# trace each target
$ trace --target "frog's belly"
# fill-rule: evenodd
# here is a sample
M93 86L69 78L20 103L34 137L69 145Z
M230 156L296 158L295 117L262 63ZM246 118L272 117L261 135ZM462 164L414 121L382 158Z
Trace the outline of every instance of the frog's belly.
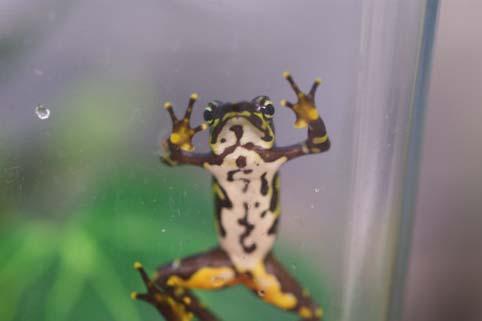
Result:
M229 155L224 158L222 164L216 165L204 165L216 178L217 182L222 188L224 194L222 198L229 199L229 206L221 207L218 218L221 232L219 237L222 248L226 251L237 268L241 270L246 270L254 268L256 264L263 260L271 249L275 240L276 225L279 213L278 204L279 191L275 183L275 179L279 166L286 161L284 157L272 162L266 162L254 151L248 150L242 147L238 147Z
M272 248L276 237L274 226L278 217L270 210L270 203L272 195L271 190L273 186L269 183L269 192L264 196L259 193L262 184L261 180L252 180L246 193L241 193L241 189L244 188L244 182L240 181L228 182L231 186L223 185L228 194L233 204L231 208L221 208L220 222L225 230L225 235L220 237L220 243L222 248L226 251L237 268L241 270L248 270L254 268L256 264L263 260ZM273 177L270 177L270 183ZM239 193L236 187L239 187Z

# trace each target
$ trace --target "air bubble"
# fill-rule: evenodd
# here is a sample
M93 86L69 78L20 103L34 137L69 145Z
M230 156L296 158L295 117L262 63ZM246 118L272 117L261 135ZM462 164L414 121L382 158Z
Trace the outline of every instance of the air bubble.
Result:
M160 232L165 233L166 231L166 229L164 228L160 230L162 231Z
M39 104L41 105L37 105L35 109L35 112L38 118L44 120L44 119L48 119L50 115L50 111L46 106Z
M317 193L321 192L320 191L320 188L314 188L314 192Z

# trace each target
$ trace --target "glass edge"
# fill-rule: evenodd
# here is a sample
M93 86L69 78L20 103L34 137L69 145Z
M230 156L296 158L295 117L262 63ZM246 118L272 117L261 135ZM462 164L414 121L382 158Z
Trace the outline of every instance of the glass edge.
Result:
M428 92L431 73L433 51L438 20L439 4L439 0L427 0L425 6L423 17L423 23L420 44L419 62L415 82L415 90L413 95L410 121L411 125L409 137L408 136L406 167L403 185L401 220L398 232L399 236L390 292L388 313L386 319L390 321L401 320L403 316L405 284L410 256L414 211L416 200L418 179L420 167L420 160L421 148L423 141L423 133Z

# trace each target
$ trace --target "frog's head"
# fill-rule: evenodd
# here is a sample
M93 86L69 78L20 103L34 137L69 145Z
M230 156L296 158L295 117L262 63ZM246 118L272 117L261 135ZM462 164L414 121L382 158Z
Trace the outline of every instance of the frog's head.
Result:
M213 152L218 155L222 154L227 148L238 145L249 146L264 149L269 149L273 147L274 143L274 129L272 119L275 110L273 104L269 98L265 96L259 96L250 101L245 101L234 103L225 103L218 101L213 101L209 103L204 112L204 119L210 126L210 136L209 140L210 146Z

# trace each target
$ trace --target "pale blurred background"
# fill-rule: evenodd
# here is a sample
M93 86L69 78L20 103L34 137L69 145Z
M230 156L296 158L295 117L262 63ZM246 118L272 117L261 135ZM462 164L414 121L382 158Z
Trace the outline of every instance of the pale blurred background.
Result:
M482 40L482 2L474 0L441 1L435 48L424 141L412 253L406 297L406 321L432 321L451 320L482 321Z
M182 108L191 91L201 91L200 107L209 99L244 99L269 92L276 102L291 95L279 73L289 67L304 87L317 75L326 79L317 99L334 140L333 150L317 159L308 158L289 165L283 173L283 202L285 214L279 252L291 271L307 283L331 316L340 312L340 290L333 287L340 282L349 214L346 199L349 194L354 108L359 37L360 9L358 0L303 2L308 7L267 1L261 9L255 1L232 2L214 1L142 1L142 6L117 1L0 0L0 179L0 222L2 229L0 252L8 261L0 265L0 320L51 320L104 319L138 321L157 318L150 307L128 301L128 293L142 285L129 265L138 258L151 268L174 257L196 252L214 243L211 196L207 187L208 176L195 169L170 170L158 165L158 140L169 132L169 125L159 106L167 98ZM405 303L405 321L481 321L482 171L482 85L481 5L475 0L442 1L428 111L412 252ZM229 320L246 320L241 313L255 313L259 320L292 320L294 316L284 315L239 291L222 296L202 296ZM303 132L292 129L292 115L284 109L276 112L280 141L284 143L303 138ZM49 120L40 120L33 110L41 103L52 111ZM317 160L324 170L310 171ZM193 122L199 121L201 112L197 109Z

